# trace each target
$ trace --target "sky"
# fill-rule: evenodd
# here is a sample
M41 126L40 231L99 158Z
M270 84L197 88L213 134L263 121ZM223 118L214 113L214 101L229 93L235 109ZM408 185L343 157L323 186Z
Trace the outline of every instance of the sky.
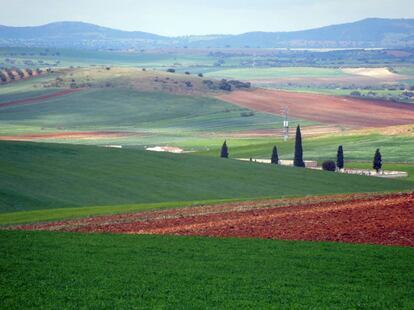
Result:
M414 18L414 0L272 0L132 0L4 0L0 0L0 24L10 26L34 26L59 21L82 21L118 29L134 31L142 31L171 36L217 34L237 34L252 31L287 31L300 30L335 24L350 22L369 17L398 18Z

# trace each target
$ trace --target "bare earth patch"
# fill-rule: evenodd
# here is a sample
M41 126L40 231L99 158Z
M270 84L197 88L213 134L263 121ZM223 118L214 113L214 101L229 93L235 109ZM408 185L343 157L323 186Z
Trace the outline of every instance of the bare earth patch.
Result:
M23 225L7 227L6 229L64 231L81 232L102 232L140 234L193 235L217 237L248 237L272 239L326 241L408 246L414 246L414 192L404 194L385 194L381 195L361 194L342 195L319 197L308 197L297 199L284 199L253 201L159 211L124 214L36 224Z
M365 76L375 78L390 78L397 79L401 76L397 74L392 72L387 68L345 68L341 70L347 74L351 74Z
M347 97L329 96L316 94L292 92L276 90L257 89L252 91L236 91L217 96L217 98L252 110L280 115L282 108L288 107L290 116L303 119L315 121L328 124L348 126L359 128L364 127L384 127L388 126L410 124L414 123L414 105L408 104L388 102L379 100L369 100Z

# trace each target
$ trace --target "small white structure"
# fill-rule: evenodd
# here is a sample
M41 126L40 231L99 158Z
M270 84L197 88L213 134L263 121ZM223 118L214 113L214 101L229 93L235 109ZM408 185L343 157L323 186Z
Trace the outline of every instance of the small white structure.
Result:
M178 153L182 153L185 151L182 149L177 147L165 146L156 146L154 147L147 147L146 150L148 151L161 152Z
M104 147L111 148L122 148L122 145L104 145Z

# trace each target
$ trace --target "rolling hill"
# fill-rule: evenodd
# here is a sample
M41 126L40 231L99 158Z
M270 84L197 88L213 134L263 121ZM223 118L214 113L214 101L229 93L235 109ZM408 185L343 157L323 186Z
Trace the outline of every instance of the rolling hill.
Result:
M277 47L306 48L334 48L377 47L400 47L413 46L414 19L391 19L370 18L355 22L329 26L308 30L288 32L251 32L239 35L216 39L210 42L201 42L194 43L200 46L204 46L208 45L216 47L224 47L228 46L241 48L242 47L250 47L273 48Z
M333 173L278 166L274 166L184 154L180 155L123 149L115 149L90 146L9 142L0 142L0 212L54 208L121 204L222 199L240 199L247 198L316 195L356 192L375 192L401 190L413 188L409 182L351 175L340 175Z
M8 43L16 42L19 46L21 42L25 46L33 46L46 47L50 45L64 47L90 48L121 47L124 43L144 44L168 41L169 38L149 33L137 31L132 32L113 29L82 22L56 22L40 26L26 27L14 27L0 26L0 40L3 46L8 46Z
M60 47L99 49L157 48L164 47L220 48L224 47L241 48L247 47L274 48L282 47L291 48L346 48L385 47L389 48L414 47L414 19L397 19L369 18L360 21L300 31L286 32L250 32L238 35L218 35L200 36L168 37L137 31L123 31L80 22L58 22L45 25L29 27L16 27L0 26L0 46Z
M254 113L249 110L214 98L164 93L160 91L147 92L131 89L130 88L91 88L78 91L62 96L51 97L47 100L40 100L36 103L2 107L6 101L33 97L34 92L21 93L17 96L12 94L0 95L0 135L74 131L122 131L127 133L151 135L152 143L156 143L155 138L160 135L165 134L171 137L186 134L191 134L211 132L223 132L281 127L283 119L278 116L260 112ZM313 123L304 121L300 123L305 126ZM295 119L291 124L298 124Z

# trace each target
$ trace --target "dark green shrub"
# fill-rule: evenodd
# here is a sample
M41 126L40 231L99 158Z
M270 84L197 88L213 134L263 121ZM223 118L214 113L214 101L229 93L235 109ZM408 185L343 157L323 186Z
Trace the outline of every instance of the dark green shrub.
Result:
M322 169L326 171L334 171L336 170L336 166L334 161L332 160L326 160L328 161L324 161L322 165Z

